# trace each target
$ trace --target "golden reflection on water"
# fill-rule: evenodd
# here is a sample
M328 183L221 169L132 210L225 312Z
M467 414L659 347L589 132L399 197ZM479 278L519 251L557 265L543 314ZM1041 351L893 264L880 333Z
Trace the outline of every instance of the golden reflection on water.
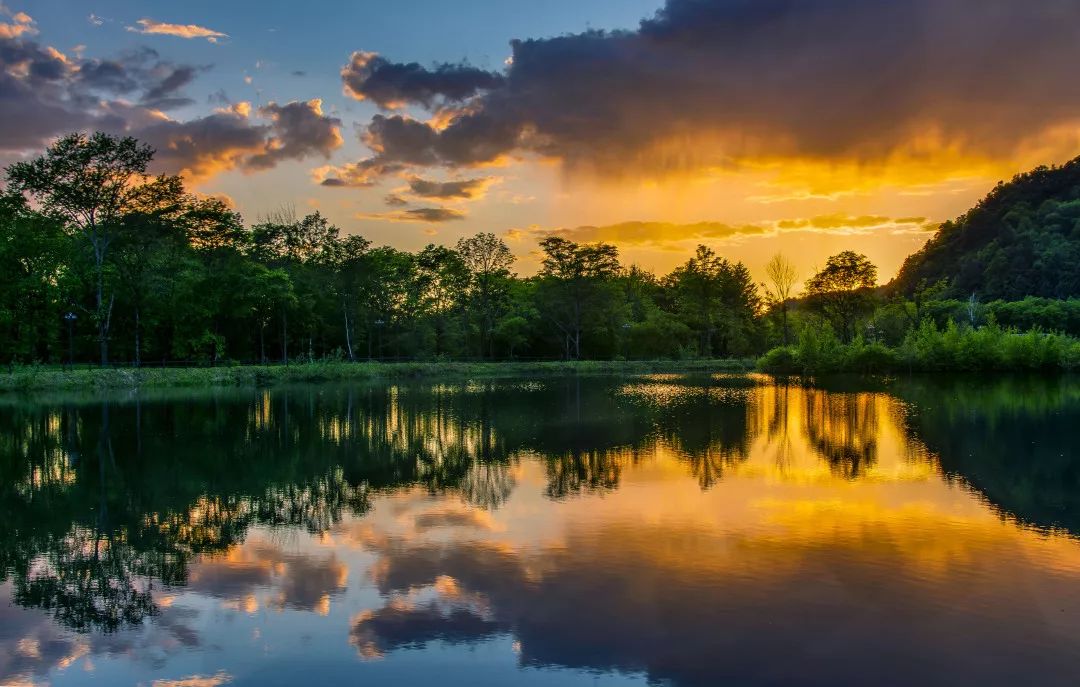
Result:
M627 622L652 641L695 644L688 634L702 612L728 618L737 633L771 633L775 648L795 649L804 634L823 630L798 614L818 612L830 616L834 631L857 647L864 631L917 645L906 632L932 633L940 661L963 648L964 642L938 636L971 632L971 622L1028 634L1023 641L1063 650L1064 661L1075 660L1080 622L1080 545L1067 534L1026 529L996 512L968 488L943 477L934 456L904 428L905 404L883 393L834 394L798 387L756 386L743 397L750 439L744 447L709 446L694 456L676 442L657 440L645 446L584 453L585 470L601 474L592 484L620 483L586 498L545 501L553 478L549 456L521 456L514 495L478 526L466 517L446 518L443 531L424 526L436 515L472 507L414 492L390 496L364 521L344 524L326 541L330 547L356 545L379 556L369 573L384 596L383 604L353 616L351 640L361 657L381 657L403 640L386 628L448 621L455 611L472 613L479 636L512 628L529 635L542 615L544 631L562 635L565 643L608 637L605 654L620 669L655 671L643 649L619 630ZM558 662L559 642L535 642L516 645L527 659ZM656 385L622 389L660 403L679 395ZM780 612L788 630L763 627L754 615ZM666 666L669 676L692 683L697 676L689 666ZM965 667L972 678L989 669L975 661ZM706 469L723 478L702 480ZM724 640L718 644L737 651L738 644Z
M911 404L883 391L838 392L753 378L744 383L688 386L676 378L657 376L618 384L609 393L580 400L581 388L567 390L560 418L530 433L502 424L487 406L471 414L456 401L488 391L484 385L389 390L366 405L351 394L311 414L318 451L366 452L410 467L401 483L375 488L350 478L348 458L327 468L316 483L277 486L256 497L201 496L181 510L147 512L141 523L191 555L185 577L156 602L163 617L196 598L211 600L217 611L269 623L288 611L322 616L348 626L348 646L367 661L438 640L469 643L510 635L520 663L639 673L679 684L710 684L699 655L724 656L733 676L783 682L799 677L768 658L784 652L803 666L809 642L825 657L844 644L871 654L889 644L888 660L957 665L972 682L1001 678L984 654L1015 639L1017 655L1039 660L1048 672L1080 664L1080 543L1068 532L1023 526L1021 514L1005 513L961 479L945 476L937 455L910 429ZM75 477L64 438L76 425L53 415L6 441L21 451L43 444L43 456L18 490L73 489ZM250 404L244 436L302 437L299 420L267 392ZM78 556L121 554L129 539L77 527L68 535ZM631 428L601 440L584 424L625 408L634 412L611 420ZM29 651L42 637L27 634L18 666L50 661ZM840 662L823 672L839 682L855 679ZM63 562L40 556L33 575ZM534 383L516 389L526 395L543 391ZM583 657L580 647L594 645L595 657Z

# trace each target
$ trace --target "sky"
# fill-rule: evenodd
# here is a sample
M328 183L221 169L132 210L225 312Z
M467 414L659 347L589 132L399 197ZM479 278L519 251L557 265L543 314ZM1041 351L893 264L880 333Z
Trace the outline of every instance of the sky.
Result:
M885 282L942 222L962 214L998 182L1034 166L1064 162L1080 153L1080 85L1073 72L1080 56L1080 5L1073 0L666 0L547 0L543 3L496 0L295 3L4 0L0 22L0 164L33 156L59 134L97 130L138 137L157 148L154 172L183 174L194 192L227 197L249 222L288 205L299 214L319 210L347 233L410 251L485 231L502 236L519 258L518 273L536 271L538 241L549 235L616 244L625 262L664 273L686 260L699 242L746 264L760 280L769 257L782 251L806 279L830 255L849 248L870 256Z

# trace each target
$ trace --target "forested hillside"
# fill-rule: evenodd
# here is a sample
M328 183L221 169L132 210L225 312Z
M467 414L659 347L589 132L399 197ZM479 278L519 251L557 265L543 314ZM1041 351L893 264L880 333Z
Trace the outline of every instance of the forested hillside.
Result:
M985 199L955 221L946 222L925 247L907 259L893 285L897 292L909 295L922 288L940 283L945 284L944 297L968 298L973 293L979 301L1024 299L1027 295L1061 299L1080 294L1080 157L1058 167L1041 167L998 185Z

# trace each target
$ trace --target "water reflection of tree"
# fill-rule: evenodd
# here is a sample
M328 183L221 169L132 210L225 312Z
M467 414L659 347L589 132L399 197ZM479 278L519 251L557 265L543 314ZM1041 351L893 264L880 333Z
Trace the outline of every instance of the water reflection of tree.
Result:
M1030 375L984 379L922 378L899 380L890 390L909 404L906 423L912 441L925 446L938 457L943 473L977 488L1002 513L1041 528L1060 528L1080 537L1080 447L1076 440L1080 417L1080 382L1074 377L1048 377Z
M667 403L660 405L655 412L659 437L686 461L691 473L698 481L702 489L709 489L721 480L725 471L747 460L751 438L748 421L750 402L748 389L709 385L687 388L685 393L676 395Z
M791 408L794 394L802 393L800 389L786 380L779 380L772 386L762 390L758 401L761 405L760 412L754 415L755 421L749 433L753 434L765 433L771 446L775 448L776 463L779 468L787 467L792 461L794 450L791 434Z
M458 488L465 501L471 505L488 510L494 510L506 502L516 486L516 481L505 463L489 463L477 462L472 465L464 476Z
M878 413L876 396L872 394L835 394L815 389L807 389L803 395L805 429L808 440L828 463L836 474L849 479L857 478L877 460Z
M12 579L15 602L49 610L59 622L78 630L95 628L111 631L157 613L152 594L155 585L184 583L190 561L200 554L224 551L242 540L251 526L294 527L322 533L348 513L366 513L373 491L420 484L433 491L456 490L469 479L466 495L490 507L502 502L512 488L503 451L489 426L449 422L451 414L426 411L431 400L418 395L389 400L385 391L325 399L319 394L290 392L249 401L86 406L61 409L18 408L0 418L0 494L13 517L0 523L0 581ZM481 455L494 461L477 470Z
M631 451L610 450L597 450L575 451L561 455L547 456L545 460L548 483L545 493L550 498L559 499L582 493L608 491L617 489L624 464L635 461Z
M745 458L747 450L746 397L722 388L685 387L664 403L640 403L617 392L624 384L616 379L575 378L526 387L504 383L346 388L298 388L269 393L218 393L166 401L56 407L12 405L0 418L0 494L11 517L0 522L0 562L20 604L49 609L59 621L73 628L113 630L156 613L153 589L186 582L189 564L200 555L222 552L239 543L253 526L288 527L323 533L348 514L363 515L379 492L420 487L433 494L457 495L476 507L497 508L514 490L514 466L521 456L539 457L547 468L549 497L562 498L579 492L616 489L626 466L651 453L658 441L670 443L705 488L717 481L726 465Z

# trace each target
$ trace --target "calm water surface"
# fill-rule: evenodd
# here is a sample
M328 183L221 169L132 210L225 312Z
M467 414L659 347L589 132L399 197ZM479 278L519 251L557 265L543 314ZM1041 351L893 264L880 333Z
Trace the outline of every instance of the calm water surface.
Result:
M311 685L1076 685L1080 680L1080 382L1070 379L938 380L779 385L765 378L648 376L346 387L328 386L163 396L0 402L0 685Z

